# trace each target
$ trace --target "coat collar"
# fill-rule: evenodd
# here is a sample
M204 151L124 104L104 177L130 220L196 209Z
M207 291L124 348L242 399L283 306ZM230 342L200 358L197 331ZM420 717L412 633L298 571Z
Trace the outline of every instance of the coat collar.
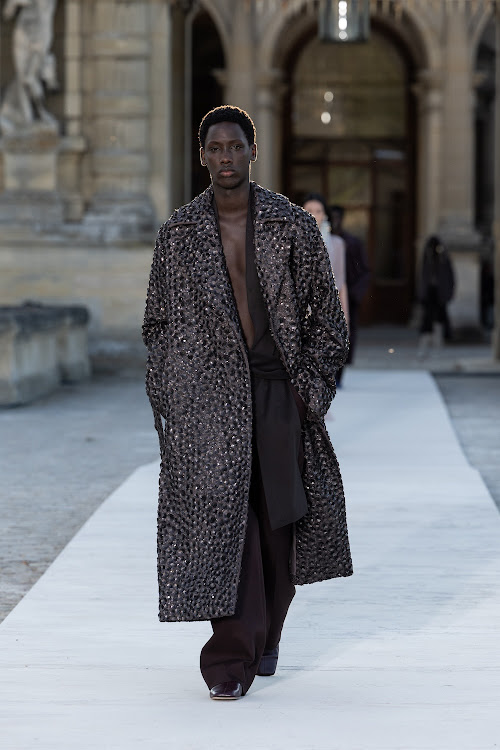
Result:
M256 223L278 222L285 223L290 221L292 217L292 205L286 197L266 189L251 181L251 187L254 196L255 218ZM186 225L203 223L206 215L210 214L215 218L213 207L213 189L211 185L208 188L189 203L176 210L168 223L173 226L182 224Z
M233 323L240 327L236 304L220 238L217 219L213 205L213 189L211 186L192 201L175 212L169 223L172 230L184 226L193 228L195 232L190 241L190 249L194 255L193 260L197 265L198 278L208 293L215 311L219 310L228 315ZM287 198L263 188L255 183L251 183L254 203L254 241L256 266L264 297L270 313L275 309L281 288L281 284L288 264L291 244L289 228L293 219L292 205Z
M290 202L283 196L264 189L256 185L254 193L255 206L254 233L255 261L264 297L267 303L270 315L274 312L277 304L283 280L288 267L291 247L291 234L290 230L293 215Z

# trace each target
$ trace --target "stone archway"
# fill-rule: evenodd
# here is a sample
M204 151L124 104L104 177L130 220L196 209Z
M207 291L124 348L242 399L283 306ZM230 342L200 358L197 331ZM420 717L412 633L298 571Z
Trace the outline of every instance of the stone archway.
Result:
M441 101L434 108L435 85L440 86L439 70L442 64L442 53L435 7L374 2L372 6L372 24L377 33L383 35L404 60L405 74L405 102L407 121L405 166L403 170L398 149L380 147L383 156L395 156L397 160L380 159L380 169L370 177L376 193L385 193L385 208L376 209L373 203L363 206L369 218L364 229L376 274L385 279L366 301L365 321L387 320L405 322L411 317L415 287L415 276L420 239L431 231L438 219L439 200L436 194L440 180L440 165L435 156L440 131ZM272 106L260 107L257 99L257 113L259 140L263 133L277 153L281 140L282 170L278 178L267 169L264 182L300 199L290 182L290 168L286 166L290 158L291 140L291 68L302 47L316 35L318 4L310 0L289 3L279 14L265 20L259 48L260 78L266 80L266 90L260 89L260 99L272 102ZM404 227L386 226L386 235L392 233L393 237L404 234L404 257L395 252L375 253L376 235L380 235L383 213L400 213L402 196L405 200L407 220ZM390 173L399 171L399 176L394 180ZM279 98L284 93L283 108ZM401 277L395 284L394 275Z
M415 169L416 136L415 127L415 102L412 89L415 78L415 66L405 47L391 30L374 19L370 41L363 45L326 45L317 40L315 25L311 24L289 55L286 76L287 91L284 124L284 141L283 178L284 192L300 204L304 194L312 190L323 193L329 204L342 204L346 209L345 228L363 239L372 269L371 286L364 302L362 318L364 323L407 323L411 316L414 296L416 188Z

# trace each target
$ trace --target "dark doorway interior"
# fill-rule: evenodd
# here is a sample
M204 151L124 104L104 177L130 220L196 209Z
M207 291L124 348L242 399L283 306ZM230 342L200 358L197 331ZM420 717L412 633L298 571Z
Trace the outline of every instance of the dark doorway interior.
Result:
M209 186L209 178L207 170L201 166L199 158L198 135L199 124L204 115L213 108L222 104L222 90L214 75L214 70L224 69L224 57L221 43L217 30L208 13L201 10L196 16L193 22L192 35L192 155L191 178L191 192L193 198Z
M318 40L313 28L290 55L289 76L289 92L284 143L288 145L283 177L286 194L299 204L304 194L314 190L323 193L329 204L343 204L346 210L345 228L360 237L365 244L372 272L371 284L363 303L361 319L363 323L407 323L411 315L414 296L415 168L414 102L411 93L413 67L404 49L383 27L374 24L370 41L362 45L326 45Z

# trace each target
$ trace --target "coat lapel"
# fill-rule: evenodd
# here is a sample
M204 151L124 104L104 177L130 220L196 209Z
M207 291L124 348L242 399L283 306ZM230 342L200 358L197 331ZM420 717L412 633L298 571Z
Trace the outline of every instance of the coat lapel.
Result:
M189 261L194 264L192 271L197 277L197 288L204 289L208 300L215 313L221 313L229 318L235 327L240 330L239 318L218 229L217 221L213 205L213 191L211 186L189 205L180 209L170 223L172 233L176 234L176 228L182 232L182 227L189 228ZM270 314L275 312L284 278L288 270L291 248L290 227L291 217L283 203L272 199L272 193L252 183L254 194L254 241L256 266L263 292Z
M254 190L255 211L254 234L255 256L256 265L264 296L271 314L275 311L280 293L282 284L288 268L291 249L290 228L290 218L282 204L270 199L268 192L259 186L255 185Z
M189 242L189 262L193 264L190 270L195 278L197 289L201 289L206 295L207 301L215 314L221 314L228 317L236 328L239 329L239 321L234 296L221 242L216 216L213 206L213 191L211 186L189 205L189 210L181 210L175 220L170 223L173 231L178 227L187 226L191 227Z

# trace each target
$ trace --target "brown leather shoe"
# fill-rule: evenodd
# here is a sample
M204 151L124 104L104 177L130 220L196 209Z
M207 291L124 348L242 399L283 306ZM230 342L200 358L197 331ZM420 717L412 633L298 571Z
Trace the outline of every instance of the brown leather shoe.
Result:
M265 650L261 658L258 669L257 675L262 676L270 676L274 675L276 670L277 666L279 651L279 643L278 646L273 649Z
M241 698L243 693L241 683L234 681L230 681L218 684L211 688L209 694L211 699L216 700L235 700Z

